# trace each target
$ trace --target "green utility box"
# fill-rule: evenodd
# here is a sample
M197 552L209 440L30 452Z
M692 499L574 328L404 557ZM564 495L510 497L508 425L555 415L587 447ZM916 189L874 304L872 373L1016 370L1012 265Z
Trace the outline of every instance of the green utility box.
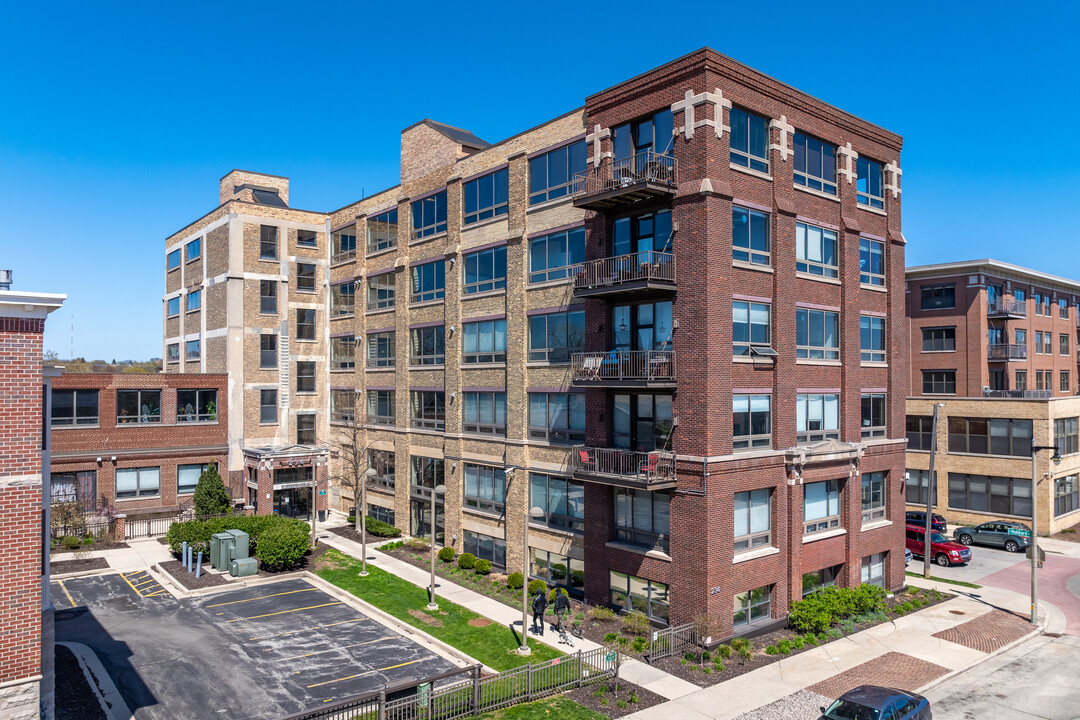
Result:
M245 558L232 560L230 566L230 575L234 577L242 577L253 576L257 574L257 559L248 557L250 558Z
M234 538L234 548L229 560L236 560L249 557L249 537L248 533L235 529L225 531Z
M228 568L235 541L235 537L228 533L219 533L212 535L210 543L210 563L212 567L220 570L224 570Z

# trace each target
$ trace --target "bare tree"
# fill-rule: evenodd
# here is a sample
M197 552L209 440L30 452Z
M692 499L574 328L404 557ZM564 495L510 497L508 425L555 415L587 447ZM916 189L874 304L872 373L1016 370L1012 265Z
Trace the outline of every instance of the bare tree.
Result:
M362 531L362 517L367 509L361 506L361 492L370 481L367 471L371 465L368 445L364 443L364 418L353 409L343 409L337 408L333 414L330 440L328 444L332 455L337 461L337 471L330 476L331 481L337 481L344 490L351 492L356 508L355 526L358 533ZM376 468L376 472L382 472L381 468Z

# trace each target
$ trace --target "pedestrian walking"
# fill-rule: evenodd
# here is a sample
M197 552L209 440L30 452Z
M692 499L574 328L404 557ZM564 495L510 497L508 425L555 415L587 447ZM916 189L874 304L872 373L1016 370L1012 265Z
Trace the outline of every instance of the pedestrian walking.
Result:
M533 633L539 632L540 636L544 634L544 615L548 605L547 597L543 589L537 592L532 602L533 618Z

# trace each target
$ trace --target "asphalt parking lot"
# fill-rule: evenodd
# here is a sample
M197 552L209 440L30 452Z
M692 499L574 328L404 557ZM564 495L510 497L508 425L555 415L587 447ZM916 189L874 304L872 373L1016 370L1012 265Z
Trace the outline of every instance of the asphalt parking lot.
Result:
M95 651L138 720L177 718L277 718L404 680L427 677L453 669L451 662L299 578L179 601L167 592L158 593L146 579L114 574L52 582L57 641L81 642Z
M1024 552L1011 553L999 548L981 545L970 545L972 557L967 564L945 567L939 566L931 561L931 576L976 583L984 577L1022 562L1027 562ZM907 571L921 573L923 568L923 559L917 555L906 567ZM952 539L951 530L948 535Z

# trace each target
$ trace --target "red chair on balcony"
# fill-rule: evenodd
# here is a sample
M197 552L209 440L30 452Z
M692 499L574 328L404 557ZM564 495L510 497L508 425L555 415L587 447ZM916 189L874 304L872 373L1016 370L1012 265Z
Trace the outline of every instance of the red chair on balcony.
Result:
M587 450L582 449L578 451L580 465L582 470L595 471L595 461L590 456Z
M655 475L658 467L659 455L656 453L650 453L645 460L639 466L638 473L651 477Z

